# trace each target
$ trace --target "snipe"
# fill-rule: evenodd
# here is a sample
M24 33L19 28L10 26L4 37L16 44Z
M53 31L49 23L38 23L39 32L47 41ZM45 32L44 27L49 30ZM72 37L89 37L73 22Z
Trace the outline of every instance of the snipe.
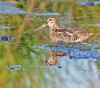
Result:
M29 35L30 36L37 31L46 26L48 26L50 30L49 31L50 37L53 43L63 42L67 43L66 42L68 43L81 42L87 39L94 34L90 32L92 31L90 30L81 30L77 29L76 31L76 29L66 28L61 28L58 26L56 18L52 17L51 17L49 18L48 18L46 22L40 27L34 31L34 32Z

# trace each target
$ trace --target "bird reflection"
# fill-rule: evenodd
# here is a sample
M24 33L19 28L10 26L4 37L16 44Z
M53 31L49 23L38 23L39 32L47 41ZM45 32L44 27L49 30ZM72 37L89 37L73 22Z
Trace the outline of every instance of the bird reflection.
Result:
M58 58L63 56L67 55L67 53L60 51L54 50L50 50L48 59L46 59L46 63L51 66L53 66L57 64L57 62Z
M40 57L47 65L52 66L56 65L57 63L58 58L66 55L70 55L69 54L61 51L55 50L50 50L49 52L49 56L46 58L45 58L41 55L29 47L27 47L29 50L39 56L40 56Z

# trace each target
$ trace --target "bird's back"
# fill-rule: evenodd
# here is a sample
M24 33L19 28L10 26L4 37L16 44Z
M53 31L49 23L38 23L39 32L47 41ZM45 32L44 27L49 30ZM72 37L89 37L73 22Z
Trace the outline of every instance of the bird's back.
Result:
M84 30L76 29L78 30L74 29L66 28L67 29L63 28L59 28L54 31L51 30L50 34L52 42L55 42L56 43L61 41L66 42L80 42L85 40L94 34L90 32L92 31L90 30Z

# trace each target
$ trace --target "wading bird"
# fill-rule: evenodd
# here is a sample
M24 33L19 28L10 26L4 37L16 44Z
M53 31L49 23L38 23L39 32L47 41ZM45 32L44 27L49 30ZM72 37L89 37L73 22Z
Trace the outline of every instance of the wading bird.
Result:
M48 18L44 24L40 27L34 31L34 32L29 35L30 36L33 34L37 31L46 26L50 27L49 28L49 34L52 42L55 43L62 42L66 43L70 43L81 42L87 39L93 35L93 33L91 33L91 30L82 30L78 29L66 28L61 28L58 26L56 18L52 17Z

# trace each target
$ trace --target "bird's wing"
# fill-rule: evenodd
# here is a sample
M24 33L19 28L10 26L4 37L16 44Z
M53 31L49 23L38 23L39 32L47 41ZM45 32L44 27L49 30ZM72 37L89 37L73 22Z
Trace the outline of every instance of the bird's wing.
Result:
M62 28L55 30L57 33L61 33L69 35L73 35L73 32L69 30Z
M81 34L90 33L91 31L92 30L87 30L77 29L73 28L75 29L71 28L65 28L67 29L63 28L60 28L55 31L60 32L66 32L66 33L71 35L75 34L75 35L79 34L83 33Z

